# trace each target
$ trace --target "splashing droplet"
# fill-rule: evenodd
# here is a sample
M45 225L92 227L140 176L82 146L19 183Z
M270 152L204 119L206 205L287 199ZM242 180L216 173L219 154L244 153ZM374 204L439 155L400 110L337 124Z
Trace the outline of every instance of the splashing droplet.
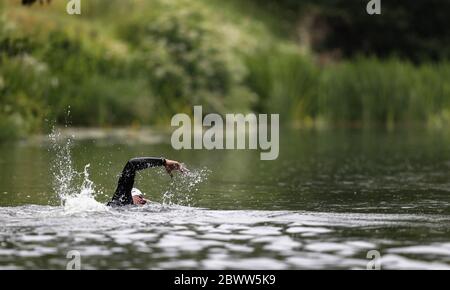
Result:
M174 205L193 206L193 197L199 189L199 185L205 181L206 181L210 173L210 169L204 168L203 169L191 170L183 174L179 174L175 176L172 180L170 184L170 189L163 193L163 205L169 206Z

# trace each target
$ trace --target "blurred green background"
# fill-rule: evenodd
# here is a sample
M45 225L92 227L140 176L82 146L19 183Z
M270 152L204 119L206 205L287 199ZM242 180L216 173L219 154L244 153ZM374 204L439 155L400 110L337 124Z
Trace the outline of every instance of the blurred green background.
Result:
M432 128L447 128L450 122L450 31L448 24L450 1L438 0L416 1L398 0L382 1L382 16L369 16L366 12L366 0L277 0L195 0L81 0L82 15L67 15L65 1L2 0L0 4L0 140L10 140L48 131L53 124L66 124L70 110L70 123L75 126L112 127L117 126L168 126L173 113L191 113L193 105L202 104L205 112L258 112L279 113L283 123L299 127L355 126L362 127L382 126L389 128L406 125L417 124Z

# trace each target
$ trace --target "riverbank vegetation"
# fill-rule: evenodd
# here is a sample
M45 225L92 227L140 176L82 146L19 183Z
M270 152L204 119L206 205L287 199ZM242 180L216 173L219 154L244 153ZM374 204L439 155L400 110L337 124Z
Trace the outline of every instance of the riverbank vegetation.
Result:
M279 113L284 123L308 126L339 124L364 126L377 125L392 127L400 123L417 123L444 128L450 121L450 64L447 60L448 45L441 45L441 50L436 50L437 45L434 41L427 46L421 42L414 54L409 53L414 47L382 50L377 43L371 43L372 51L358 41L353 42L317 32L328 23L338 23L343 11L353 11L336 0L336 8L324 3L297 6L295 1L281 1L275 6L259 5L253 1L229 1L225 4L217 0L124 1L114 0L82 1L82 16L66 15L64 1L52 1L47 5L24 6L17 0L6 0L0 8L0 140L16 138L43 131L55 123L64 124L69 120L75 126L98 126L167 125L173 114L182 112L191 113L193 105L203 104L205 112L262 112ZM369 18L361 6L361 17L354 21L355 25L361 24L362 19L380 24L380 18ZM403 45L415 46L404 41Z

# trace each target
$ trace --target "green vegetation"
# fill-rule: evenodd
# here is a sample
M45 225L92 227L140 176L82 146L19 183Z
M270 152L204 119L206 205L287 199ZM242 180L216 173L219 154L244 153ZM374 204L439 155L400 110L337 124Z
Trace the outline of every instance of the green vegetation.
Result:
M444 60L437 62L416 62L391 56L383 59L369 56L363 56L325 62L313 49L292 37L289 24L298 14L288 10L286 19L282 19L283 6L278 6L273 12L250 2L230 1L225 5L215 0L202 0L196 1L176 0L128 1L112 0L84 1L82 16L70 16L65 13L65 1L53 1L48 5L21 6L17 0L7 0L0 9L0 140L20 137L45 130L55 119L58 124L65 124L69 109L71 124L79 126L118 126L167 124L173 114L181 112L190 113L193 105L202 104L206 111L224 113L228 111L254 111L279 113L285 122L308 126L319 124L394 125L398 123L425 123L444 128L450 121L450 64Z
M450 63L445 62L437 64L425 64L417 66L409 62L396 59L381 60L374 58L357 58L351 61L344 61L318 68L310 59L294 53L265 52L249 58L249 86L260 96L259 103L263 111L276 111L285 113L284 117L299 124L310 125L313 120L336 124L365 125L384 124L392 127L395 123L418 122L440 127L444 125L442 117L447 118L450 101Z

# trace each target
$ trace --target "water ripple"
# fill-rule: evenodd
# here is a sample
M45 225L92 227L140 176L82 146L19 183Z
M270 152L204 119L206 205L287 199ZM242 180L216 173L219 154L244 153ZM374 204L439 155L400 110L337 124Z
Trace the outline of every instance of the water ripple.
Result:
M450 268L450 244L444 240L440 242L435 238L447 234L450 217L443 215L330 213L299 211L212 210L177 206L170 206L153 203L143 207L67 213L63 206L43 206L33 205L0 208L0 218L3 222L0 226L0 269L23 268L39 268L64 269L67 262L66 253L71 250L80 251L84 269L121 268L183 269L318 269L327 268L364 269L369 261L366 256L368 250L380 250L382 267L388 269L415 269ZM428 236L418 242L408 241L409 245L405 246L405 241L392 235L388 238L383 234L377 235L377 231L411 232L416 231L428 231ZM370 242L365 240L367 230L373 232Z

